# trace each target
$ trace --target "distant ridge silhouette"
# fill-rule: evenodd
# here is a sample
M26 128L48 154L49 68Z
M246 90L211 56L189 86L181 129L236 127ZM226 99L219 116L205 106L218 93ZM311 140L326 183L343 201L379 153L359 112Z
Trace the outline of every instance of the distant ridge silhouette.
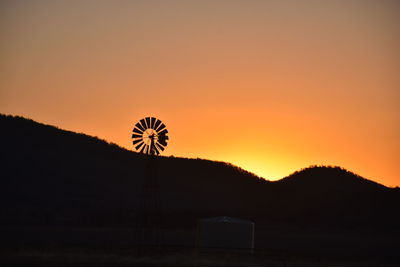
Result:
M2 164L0 186L1 210L0 225L61 225L84 226L130 226L134 224L137 216L138 198L143 182L145 162L148 156L129 151L114 144L86 135L63 130L20 117L0 115L0 124L1 160ZM382 229L399 229L400 219L397 210L400 199L400 188L390 188L366 179L339 167L314 166L304 169L278 181L270 182L231 164L199 159L190 159L170 157L158 157L161 202L165 213L165 227L179 227L194 226L197 219L202 217L227 216L245 218L264 224L304 225L334 228L345 228L358 227Z

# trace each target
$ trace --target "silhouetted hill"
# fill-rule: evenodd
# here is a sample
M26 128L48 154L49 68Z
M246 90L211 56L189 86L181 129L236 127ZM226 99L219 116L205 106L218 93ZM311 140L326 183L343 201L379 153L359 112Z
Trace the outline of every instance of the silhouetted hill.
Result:
M339 167L315 166L311 166L311 167L303 169L292 174L291 175L280 180L278 183L282 183L288 186L303 187L315 186L328 189L335 190L339 190L344 187L346 188L349 187L353 190L358 187L360 191L369 190L384 190L386 187L370 180L368 180L358 175Z
M1 159L2 164L0 186L1 224L18 225L130 226L135 225L147 165L151 159L147 156L136 153L87 135L66 131L19 117L0 115L0 127ZM157 157L152 159L157 166L161 206L164 216L165 227L194 226L197 218L222 215L247 218L262 224L305 225L319 227L360 227L389 229L398 227L400 220L396 209L400 199L399 189L388 188L337 167L313 167L302 170L276 182L267 181L230 164L199 159L190 159L170 157Z

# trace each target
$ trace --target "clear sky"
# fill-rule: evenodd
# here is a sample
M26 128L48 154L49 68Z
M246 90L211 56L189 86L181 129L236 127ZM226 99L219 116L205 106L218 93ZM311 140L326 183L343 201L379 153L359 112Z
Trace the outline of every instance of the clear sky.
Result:
M27 117L65 129L93 135L132 150L130 133L135 123L144 116L154 116L162 120L169 129L170 141L164 155L201 158L230 162L269 180L279 179L301 168L314 164L339 165L365 177L390 186L400 186L400 92L399 85L400 1L346 0L290 0L254 1L250 0L176 1L169 0L117 1L12 1L2 0L0 6L0 112Z

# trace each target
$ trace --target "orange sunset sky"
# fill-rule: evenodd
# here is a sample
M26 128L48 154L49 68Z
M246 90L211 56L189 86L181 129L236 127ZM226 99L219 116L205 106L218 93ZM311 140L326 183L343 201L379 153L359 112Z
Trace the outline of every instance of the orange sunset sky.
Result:
M400 186L400 94L399 85L400 1L344 0L258 0L171 1L167 0L120 1L12 1L2 0L0 6L0 113L23 116L65 129L93 135L132 150L130 135L134 124L144 116L156 116L168 126L170 140L164 155L201 158L230 162L269 180L279 179L301 168L316 164L341 166L365 177L389 186Z

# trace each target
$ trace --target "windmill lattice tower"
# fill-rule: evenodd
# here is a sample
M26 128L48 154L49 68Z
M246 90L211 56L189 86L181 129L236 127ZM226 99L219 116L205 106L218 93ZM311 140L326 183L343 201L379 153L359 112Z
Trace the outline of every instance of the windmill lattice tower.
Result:
M168 131L165 125L159 120L153 117L146 117L135 124L132 135L132 142L137 152L149 155L149 157L146 163L144 182L142 192L140 199L139 216L138 226L140 230L140 245L152 245L161 246L161 236L160 231L161 221L160 196L159 192L157 157L155 156L160 154L160 151L164 151L167 144L168 136L167 137Z

